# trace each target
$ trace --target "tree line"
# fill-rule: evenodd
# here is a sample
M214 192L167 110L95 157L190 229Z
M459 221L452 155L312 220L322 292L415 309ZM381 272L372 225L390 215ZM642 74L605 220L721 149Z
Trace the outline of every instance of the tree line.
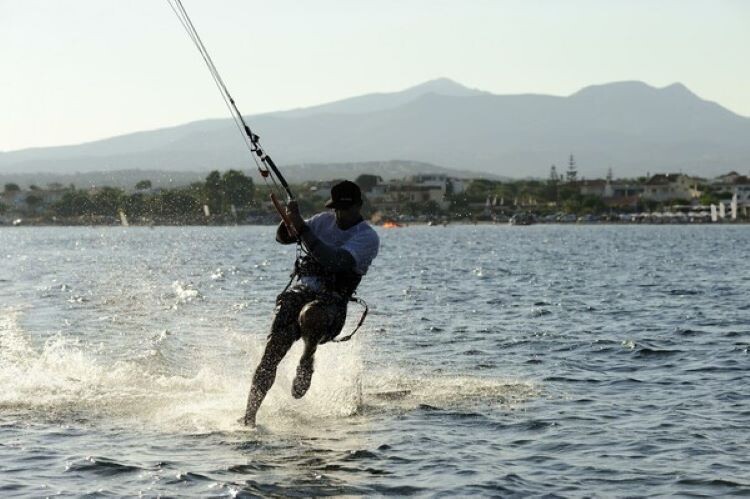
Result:
M64 217L96 216L115 217L122 211L131 217L181 217L202 216L206 205L212 215L229 215L234 207L235 214L251 207L255 194L255 188L252 178L237 170L229 170L222 173L214 169L203 182L196 182L184 187L169 189L153 189L150 180L144 180L137 183L135 192L127 193L122 189L113 187L104 187L90 191L78 189L72 186L63 193L61 198L45 208L48 213L55 216ZM34 192L39 189L29 188L33 192L25 197L25 202L29 209L34 210L42 203L43 196ZM5 193L19 191L17 184L6 184Z
M250 213L261 215L270 214L256 201L267 198L267 186L254 186L252 178L237 170L229 170L222 173L214 169L203 181L172 189L153 189L150 180L142 180L135 185L135 192L127 193L121 188L103 187L92 191L68 188L59 200L47 206L43 202L43 190L31 185L25 199L28 212L61 217L100 216L116 217L122 210L128 217L161 218L187 222L204 217L204 206L208 207L210 214L217 217L229 215L243 217ZM445 203L439 204L434 201L400 203L396 215L459 218L472 218L486 216L485 201L491 199L495 211L512 212L522 207L541 215L560 212L574 214L604 214L611 211L600 196L582 194L579 185L555 180L528 179L509 181L473 179L462 192L454 192L449 182L445 195ZM383 180L376 175L362 174L354 180L366 194L364 211L367 216L380 210L377 199L368 199L367 193ZM321 208L321 202L307 184L294 187L302 213L311 213ZM709 185L702 185L701 204L707 205L731 195ZM661 203L639 199L637 209L647 211L661 208ZM21 191L18 184L5 184L5 194ZM646 178L634 179L635 184L644 183ZM9 209L0 205L0 213Z

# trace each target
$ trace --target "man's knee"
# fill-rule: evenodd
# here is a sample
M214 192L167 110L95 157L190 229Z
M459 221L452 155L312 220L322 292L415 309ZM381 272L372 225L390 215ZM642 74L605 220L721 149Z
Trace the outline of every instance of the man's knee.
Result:
M305 338L316 337L322 336L328 326L328 316L325 310L320 305L313 302L306 305L302 310L299 317L299 323L302 334Z

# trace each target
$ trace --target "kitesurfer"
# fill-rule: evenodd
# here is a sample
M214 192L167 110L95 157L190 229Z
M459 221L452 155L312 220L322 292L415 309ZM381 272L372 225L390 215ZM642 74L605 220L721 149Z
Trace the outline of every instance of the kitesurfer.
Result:
M281 245L298 242L293 233L297 234L308 252L296 260L294 282L277 297L274 319L265 349L252 381L244 421L245 425L254 425L259 407L274 382L278 365L295 341L303 338L304 348L292 386L292 396L302 398L310 387L314 365L314 354L318 346L331 340L340 333L346 318L347 305L379 250L379 237L373 228L362 219L362 197L360 188L352 181L343 181L332 187L330 200L324 206L332 210L320 213L306 220L301 217L297 203L293 200L287 204L286 213L291 231L283 221L277 228L276 239Z

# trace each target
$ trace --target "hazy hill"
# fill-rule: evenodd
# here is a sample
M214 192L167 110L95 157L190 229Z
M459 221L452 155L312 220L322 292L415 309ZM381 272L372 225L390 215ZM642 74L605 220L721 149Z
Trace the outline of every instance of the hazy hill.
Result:
M731 170L746 172L750 169L750 120L695 95L679 83L658 89L639 82L623 82L587 87L568 97L537 95L495 95L467 88L443 78L396 93L366 95L309 108L247 117L249 122L279 165L310 163L382 162L398 159L426 162L455 169L480 171L502 176L546 176L553 162L563 171L568 154L575 153L582 176L602 175L611 166L617 176L633 176L653 172L676 171L711 176ZM63 173L133 169L152 170L206 170L250 167L246 151L230 119L200 121L166 129L131 134L80 145L25 150L0 154L0 173L49 171Z

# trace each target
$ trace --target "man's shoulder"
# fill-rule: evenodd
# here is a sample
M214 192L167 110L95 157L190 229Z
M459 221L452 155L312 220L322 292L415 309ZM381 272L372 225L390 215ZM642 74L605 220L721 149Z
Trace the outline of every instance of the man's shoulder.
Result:
M374 228L366 221L362 221L350 229L358 236L375 239L379 239L378 235Z
M315 220L329 220L333 218L335 218L335 216L332 212L328 211L324 211L318 213L314 215L309 219L310 221Z
M366 222L362 222L355 227L356 231L349 239L347 246L359 248L360 251L364 251L376 255L379 249L380 242L378 233Z
M361 225L363 226L361 230L365 233L370 237L374 239L379 241L379 236L377 232L369 223L365 222L364 221Z
M320 227L329 226L333 223L335 223L335 216L333 213L325 211L327 212L321 212L314 215L305 222L312 227Z

